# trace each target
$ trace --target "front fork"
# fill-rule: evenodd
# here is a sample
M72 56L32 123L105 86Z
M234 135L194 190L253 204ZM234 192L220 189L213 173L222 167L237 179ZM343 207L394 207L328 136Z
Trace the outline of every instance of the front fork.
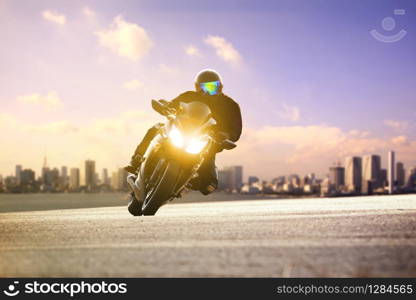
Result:
M169 142L166 130L167 125L159 127L159 132L151 142L144 155L144 160L139 171L135 184L138 190L141 190L140 195L141 196L146 193L146 187L149 180L148 175L154 173L154 169L149 173L149 163L152 164L152 160L155 160L159 154L168 160L178 160L183 167L189 171L184 173L179 183L175 190L175 197L179 195L187 186L190 180L198 176L198 170L211 150L212 142L196 157L186 153L185 154L183 149L177 149ZM186 168L189 163L193 164L191 168ZM188 173L186 177L185 173Z

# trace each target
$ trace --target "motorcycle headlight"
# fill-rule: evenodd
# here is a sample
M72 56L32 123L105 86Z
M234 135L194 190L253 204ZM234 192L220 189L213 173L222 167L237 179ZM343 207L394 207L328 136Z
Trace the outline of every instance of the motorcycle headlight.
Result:
M187 152L193 154L197 154L201 152L207 144L208 143L208 139L198 138L193 138L191 139L190 139L185 150Z
M181 148L183 147L184 143L184 139L181 132L174 126L173 125L168 135L171 141L176 147Z

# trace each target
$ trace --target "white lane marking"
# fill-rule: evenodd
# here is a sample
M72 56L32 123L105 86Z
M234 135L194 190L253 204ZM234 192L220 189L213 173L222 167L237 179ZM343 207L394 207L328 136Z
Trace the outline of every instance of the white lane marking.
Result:
M79 244L48 246L37 245L35 246L0 246L0 258L4 251L29 251L46 250L50 251L61 250L68 250L75 251L85 249L120 249L120 251L124 249L133 249L138 250L152 248L160 249L165 248L253 248L308 247L369 247L390 246L394 247L401 246L405 246L416 247L416 238L370 238L366 237L358 238L342 238L330 237L328 238L295 238L264 240L252 239L254 240L203 240L157 241L143 241L143 240L136 242L124 243L84 244Z
M205 217L208 222L214 218L220 218L226 215L235 217L234 222L240 219L249 220L258 220L260 221L274 219L291 219L314 218L352 217L363 216L379 216L407 214L416 214L416 209L369 210L340 212L328 211L292 210L280 211L235 211L228 213L213 211L203 215L183 213L176 213L160 215L156 217L125 217L124 213L120 214L113 213L106 215L97 214L65 215L59 217L51 215L47 215L40 217L27 218L22 216L0 220L0 224L16 223L25 222L37 223L54 222L64 225L66 221L76 222L95 221L101 222L114 221L125 221L142 220L148 222L176 222L180 220L186 221L191 220L196 220L205 221L200 217ZM230 219L220 219L215 222L230 222Z
M344 197L336 198L311 198L289 199L245 200L223 201L184 203L174 203L164 206L157 215L169 213L177 213L177 210L185 210L191 213L198 211L202 215L207 210L222 211L246 209L250 211L255 209L275 211L312 211L335 210L374 210L397 209L416 209L416 195L411 194L405 195L379 196ZM53 215L57 217L64 215L103 214L111 213L117 211L126 212L126 207L122 206L117 206L113 207L89 208L24 212L0 213L0 220L6 218L20 216L26 216L31 217Z

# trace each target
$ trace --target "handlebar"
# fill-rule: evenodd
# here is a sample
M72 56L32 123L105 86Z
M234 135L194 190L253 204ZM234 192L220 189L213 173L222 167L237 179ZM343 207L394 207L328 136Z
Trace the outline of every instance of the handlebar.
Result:
M160 114L164 116L170 120L174 119L176 114L177 113L175 109L168 107L168 102L165 100L156 100L152 99L151 103L154 110ZM229 150L234 149L237 145L232 141L228 138L228 134L224 132L221 132L217 131L217 132L213 134L214 140L218 145L224 149Z

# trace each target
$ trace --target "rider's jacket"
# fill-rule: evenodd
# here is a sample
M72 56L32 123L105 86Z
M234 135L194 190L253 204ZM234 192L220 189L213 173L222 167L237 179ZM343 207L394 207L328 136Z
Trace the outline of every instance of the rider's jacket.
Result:
M242 130L242 121L240 107L233 99L222 93L215 95L207 95L201 92L192 91L188 91L181 94L173 100L169 102L169 107L178 108L179 102L183 102L187 103L193 101L199 101L208 105L211 109L213 118L217 121L217 130L225 132L229 134L229 138L235 143L240 137Z

